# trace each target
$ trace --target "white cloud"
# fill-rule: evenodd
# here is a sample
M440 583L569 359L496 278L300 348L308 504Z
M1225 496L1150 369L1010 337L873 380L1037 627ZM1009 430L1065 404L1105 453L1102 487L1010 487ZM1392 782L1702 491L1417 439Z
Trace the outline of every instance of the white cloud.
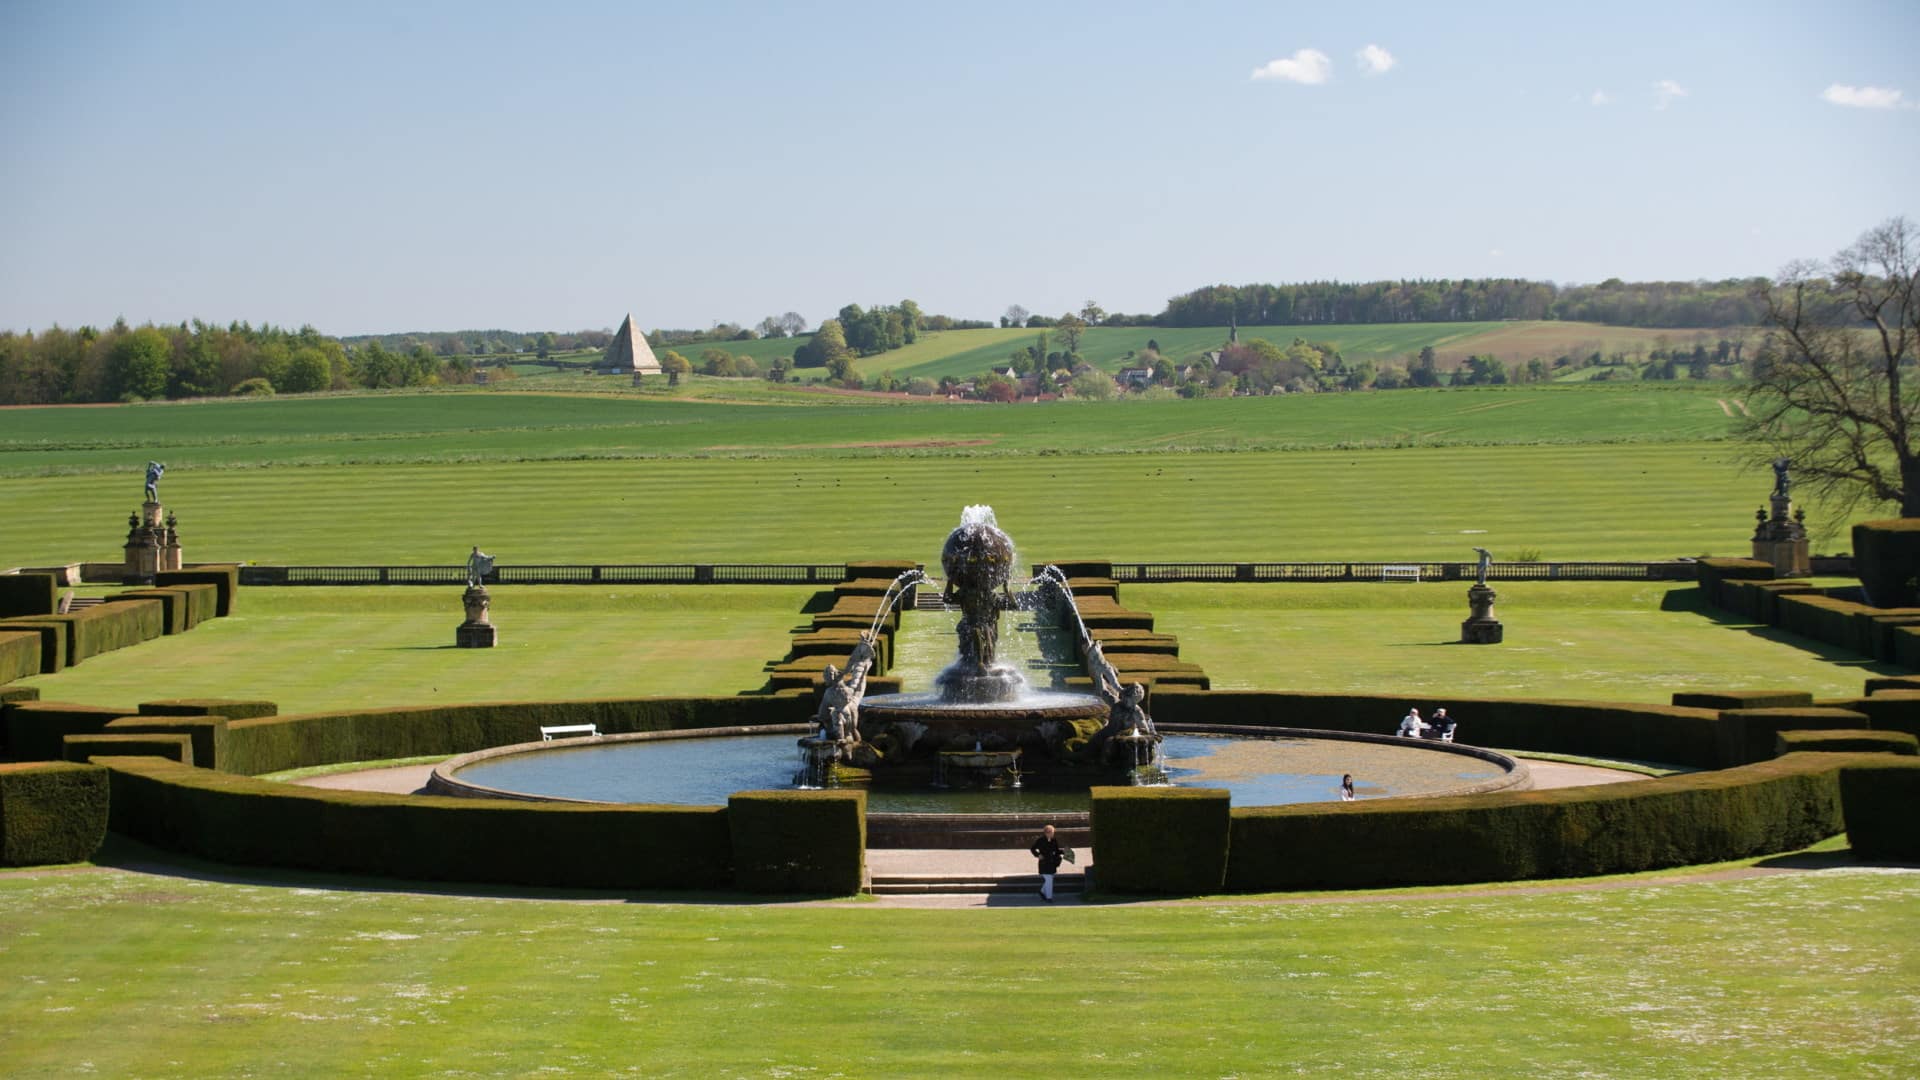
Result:
M1495 248L1488 251L1488 256L1495 258L1501 258L1504 254L1503 249Z
M1596 107L1606 106L1612 104L1614 99L1601 89L1595 89L1588 99L1589 103Z
M1664 109L1675 100L1688 96L1688 91L1672 80L1663 79L1655 82L1653 88L1656 99L1655 109Z
M1397 62L1395 57L1385 49L1375 44L1370 43L1356 52L1356 57L1364 73L1368 75L1377 75L1384 74L1395 66Z
M1289 57L1276 59L1254 70L1251 77L1255 80L1280 80L1312 85L1324 84L1332 75L1332 62L1328 56L1316 49L1301 48Z
M1821 95L1822 99L1834 105L1863 108L1896 108L1902 106L1903 92L1897 89L1867 86L1858 87L1836 83L1829 86Z

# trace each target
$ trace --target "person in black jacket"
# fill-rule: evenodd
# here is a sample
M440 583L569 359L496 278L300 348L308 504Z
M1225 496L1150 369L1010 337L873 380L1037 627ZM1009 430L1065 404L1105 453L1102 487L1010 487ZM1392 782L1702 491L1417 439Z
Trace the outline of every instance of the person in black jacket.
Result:
M1063 849L1055 837L1055 826L1048 824L1030 846L1030 853L1038 859L1038 871L1042 882L1040 896L1047 902L1053 902L1054 879L1063 858Z

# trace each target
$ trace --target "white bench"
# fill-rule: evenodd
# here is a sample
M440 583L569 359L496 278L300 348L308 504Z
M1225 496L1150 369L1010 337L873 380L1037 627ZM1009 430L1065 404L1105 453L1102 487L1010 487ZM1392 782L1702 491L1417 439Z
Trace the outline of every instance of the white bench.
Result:
M1421 578L1421 569L1419 565L1403 564L1391 564L1381 566L1381 581L1406 581L1419 582Z
M588 724L541 726L540 730L543 741L552 741L556 735L562 736L581 735L598 737L600 733L596 724Z

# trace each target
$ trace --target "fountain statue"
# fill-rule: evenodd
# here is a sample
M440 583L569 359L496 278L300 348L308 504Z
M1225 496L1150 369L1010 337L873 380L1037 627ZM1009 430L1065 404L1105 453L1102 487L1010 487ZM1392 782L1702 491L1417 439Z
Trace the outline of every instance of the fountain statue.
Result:
M866 634L844 673L828 666L816 733L799 741L807 765L798 781L806 785L887 781L996 786L1020 784L1022 776L1087 776L1134 768L1155 758L1160 740L1144 710L1145 687L1123 687L1116 672L1084 631L1063 573L1049 566L1016 596L1012 583L1017 553L987 506L968 506L942 548L943 602L959 611L955 659L934 678L934 691L862 696L873 634ZM1077 630L1095 682L1095 694L1033 688L1020 668L1000 656L1000 626L1003 613L1023 611ZM877 628L908 589L929 579L916 569L900 576L888 590L874 623Z

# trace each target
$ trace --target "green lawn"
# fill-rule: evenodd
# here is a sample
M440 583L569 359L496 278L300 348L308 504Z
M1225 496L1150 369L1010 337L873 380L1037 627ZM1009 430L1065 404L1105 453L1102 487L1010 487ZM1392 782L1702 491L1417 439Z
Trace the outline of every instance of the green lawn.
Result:
M1382 894L1303 904L1244 903L953 911L880 909L867 904L698 906L402 894L334 888L327 879L281 874L230 884L226 869L187 863L165 876L116 870L61 873L0 872L0 1057L9 1076L379 1075L384 1076L1170 1076L1543 1077L1908 1076L1920 1046L1920 873L1847 869L1662 887L1659 875L1627 888L1528 895Z
M1518 697L1667 703L1675 691L1737 687L1791 688L1822 697L1858 696L1867 676L1905 671L1771 627L1755 626L1701 605L1691 584L1496 582L1505 638L1499 646L1459 646L1459 624L1468 615L1464 584L1267 584L1122 586L1121 597L1128 606L1154 612L1157 628L1180 637L1181 658L1204 665L1215 689L1243 688L1406 695L1409 704L1445 706L1449 697ZM1382 716L1383 732L1398 716Z
M764 684L764 664L783 656L811 589L718 586L675 589L507 586L490 588L500 644L490 651L454 648L454 628L464 619L457 588L293 588L244 590L234 615L177 635L94 657L65 672L22 680L20 685L39 686L45 699L119 706L180 697L235 697L273 700L284 714L342 708L509 700L680 695L732 695Z

